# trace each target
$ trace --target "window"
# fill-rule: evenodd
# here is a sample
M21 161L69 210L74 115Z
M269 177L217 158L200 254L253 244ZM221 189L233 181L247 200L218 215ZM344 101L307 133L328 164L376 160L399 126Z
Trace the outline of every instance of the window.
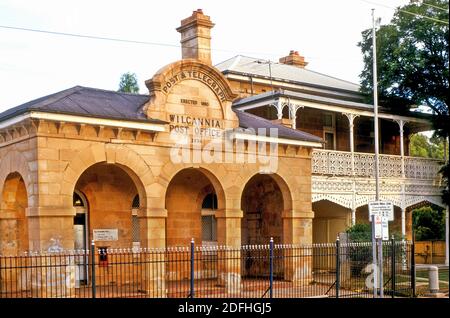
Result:
M325 145L325 149L334 150L336 150L336 132L335 115L331 113L325 113L323 116L323 138L326 143Z
M202 218L202 241L211 242L217 241L217 236L216 232L217 224L216 226L215 210L217 210L217 198L216 194L210 192L204 199L202 203L201 220Z
M325 132L324 134L325 138L324 139L326 143L325 148L326 146L326 149L334 150L335 149L334 140L334 133L329 132Z

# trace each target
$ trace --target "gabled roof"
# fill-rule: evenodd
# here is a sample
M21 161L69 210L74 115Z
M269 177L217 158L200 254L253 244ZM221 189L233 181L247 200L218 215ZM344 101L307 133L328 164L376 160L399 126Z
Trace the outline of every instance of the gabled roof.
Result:
M93 88L77 86L49 95L39 98L0 113L0 122L27 112L34 111L83 116L110 119L116 119L151 122L163 122L158 120L148 119L142 111L142 107L149 99L148 95L131 94Z
M359 93L360 85L326 75L303 68L279 63L271 63L271 70L269 71L269 66L260 59L239 55L214 66L225 74L230 73L250 74L256 76L265 77L269 78L271 73L273 80L287 81L329 89L331 88L348 91L355 93ZM264 63L258 63L258 61L262 62Z

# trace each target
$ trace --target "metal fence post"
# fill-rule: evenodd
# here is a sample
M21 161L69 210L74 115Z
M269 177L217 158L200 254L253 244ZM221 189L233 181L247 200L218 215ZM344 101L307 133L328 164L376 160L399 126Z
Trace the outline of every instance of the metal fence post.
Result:
M392 298L396 297L395 296L396 282L396 268L395 241L394 235L392 235L391 244L391 272L392 278L391 282L392 286L391 290L392 294Z
M411 283L412 293L412 297L416 297L416 277L415 258L415 244L414 233L413 231L413 236L411 248Z
M336 240L336 298L339 298L340 280L340 246L339 235Z
M92 240L91 245L91 267L92 277L91 281L92 285L92 298L96 298L96 283L95 264L95 242L96 241Z
M191 241L190 252L191 256L190 263L190 270L191 268L190 275L190 297L193 298L194 298L195 294L194 293L194 273L195 275L194 268L194 256L195 249L194 242L194 238L192 238Z
M271 298L273 298L273 270L274 246L274 242L272 236L270 239L270 246L269 244L270 250L270 267L269 265L270 271L270 277L269 296Z

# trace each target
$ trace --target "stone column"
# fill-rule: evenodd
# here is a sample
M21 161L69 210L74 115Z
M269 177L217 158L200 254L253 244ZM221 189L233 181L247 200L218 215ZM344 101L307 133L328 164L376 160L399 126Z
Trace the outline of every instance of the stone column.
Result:
M74 219L76 212L74 206L45 206L43 207L30 207L26 209L26 216L28 220L29 248L32 251L47 251L49 247L58 244L63 249L74 249L74 233L73 229Z
M412 211L407 211L409 210L405 209L405 227L406 239L408 240L412 240Z
M314 216L314 212L297 212L290 210L285 210L282 215L283 223L283 244L294 245L294 248L289 248L283 252L284 266L284 278L289 281L293 282L294 285L300 286L309 284L312 280L312 248L296 247L299 245L312 244L312 221Z
M159 208L140 208L138 212L140 231L140 238L141 248L140 252L141 281L141 291L154 298L163 298L167 297L165 259L166 235L166 226L167 210Z
M239 293L241 288L241 252L240 248L241 244L241 222L243 215L242 209L221 209L217 210L215 215L217 220L217 239L219 248L218 251L218 263L217 272L219 285L224 286L227 294L231 296L231 295ZM221 247L227 247L224 249Z
M26 216L28 219L29 243L29 247L31 251L38 252L39 257L31 257L32 266L37 266L37 270L33 271L31 277L31 289L33 297L47 298L62 297L74 297L75 293L75 268L74 257L60 251L73 250L74 246L74 234L73 225L75 213L75 209L71 206L46 206L42 207L30 207L26 209Z
M17 231L18 225L16 214L16 210L0 209L0 255L5 256L0 264L0 290L7 290L12 292L19 291L15 288L20 286L21 284L17 281L21 276L22 271L16 267L20 265L14 257L18 255L19 250L19 239Z

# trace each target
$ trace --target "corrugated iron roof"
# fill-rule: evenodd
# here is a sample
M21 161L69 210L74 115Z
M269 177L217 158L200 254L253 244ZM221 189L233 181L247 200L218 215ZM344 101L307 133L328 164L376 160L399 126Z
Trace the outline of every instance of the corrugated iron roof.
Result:
M343 90L359 93L360 86L357 84L330 76L306 69L290 65L279 63L271 63L271 75L274 80L288 81L323 87L329 89L331 88ZM214 66L224 73L229 72L235 72L245 74L250 74L263 77L270 77L270 73L268 65L263 63L258 63L261 59L239 55Z
M78 86L36 99L8 110L0 114L0 121L31 111L37 111L75 115L111 119L117 119L152 122L163 122L158 120L150 119L143 113L142 107L149 99L148 95L131 94L93 88Z

